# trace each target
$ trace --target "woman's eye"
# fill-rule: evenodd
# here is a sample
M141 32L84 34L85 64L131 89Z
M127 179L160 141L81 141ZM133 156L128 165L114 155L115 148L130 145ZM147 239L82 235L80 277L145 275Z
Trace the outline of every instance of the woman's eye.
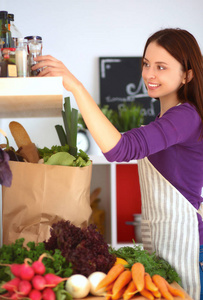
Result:
M143 67L149 67L149 64L147 62L143 62Z
M165 70L165 67L161 66L158 66L158 69L161 70Z

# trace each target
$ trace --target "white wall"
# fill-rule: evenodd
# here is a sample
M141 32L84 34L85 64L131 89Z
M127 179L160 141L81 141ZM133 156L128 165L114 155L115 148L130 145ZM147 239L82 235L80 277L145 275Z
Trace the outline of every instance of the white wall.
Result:
M141 56L145 42L149 35L160 28L167 27L180 27L189 30L197 39L202 50L203 48L203 36L202 32L203 24L203 0L172 0L168 1L162 0L72 0L37 0L33 1L27 0L0 0L0 9L14 13L16 25L24 36L29 35L41 35L44 43L43 54L50 54L63 61L68 68L82 81L97 103L99 103L99 75L98 56ZM62 123L62 119L60 118L40 119L18 119L25 127L33 140L39 147L48 146L59 143L57 135L55 131L54 125ZM0 127L6 131L11 142L13 141L9 134L8 126L10 119L0 120ZM73 98L71 94L72 106L78 108ZM71 95L64 90L64 96ZM3 140L0 136L0 142Z

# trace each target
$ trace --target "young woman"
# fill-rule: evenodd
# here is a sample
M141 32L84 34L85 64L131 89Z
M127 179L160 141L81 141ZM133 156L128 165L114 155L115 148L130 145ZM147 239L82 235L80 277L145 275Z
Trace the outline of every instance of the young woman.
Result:
M177 271L181 276L183 287L193 299L200 300L200 281L203 281L203 272L201 268L203 263L203 226L201 206L203 200L201 196L203 184L203 63L201 51L195 39L189 32L179 29L165 29L157 32L148 38L143 55L143 62L142 75L150 97L160 99L160 113L154 121L147 125L133 129L121 135L102 113L81 82L74 77L62 62L50 56L44 56L37 58L38 64L32 68L46 67L38 76L63 76L63 86L74 95L81 113L89 130L105 156L110 161L128 161L138 159L138 164L142 202L142 236L144 248L153 251L168 261ZM203 282L202 284L202 300L203 298Z

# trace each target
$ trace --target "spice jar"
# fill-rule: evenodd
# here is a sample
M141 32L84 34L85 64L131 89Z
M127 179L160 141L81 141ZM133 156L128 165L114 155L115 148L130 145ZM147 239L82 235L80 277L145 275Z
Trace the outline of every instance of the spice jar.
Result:
M20 77L26 77L27 75L27 44L23 38L19 38L17 39L18 43L17 42L18 46L17 46L15 55L17 70L17 76Z

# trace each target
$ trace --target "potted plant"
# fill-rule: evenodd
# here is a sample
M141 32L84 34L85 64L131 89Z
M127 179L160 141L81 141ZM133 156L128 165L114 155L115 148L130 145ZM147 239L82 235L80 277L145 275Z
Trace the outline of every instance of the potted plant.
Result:
M117 111L110 108L109 109L109 105L105 105L101 107L101 110L104 114L109 120L120 132L124 132L130 130L130 129L139 127L143 124L144 118L143 114L141 112L142 107L135 104L136 103L132 103L129 105L125 103L124 103L120 105L119 104ZM81 127L87 129L86 125L83 119L81 114L79 114L78 121Z

